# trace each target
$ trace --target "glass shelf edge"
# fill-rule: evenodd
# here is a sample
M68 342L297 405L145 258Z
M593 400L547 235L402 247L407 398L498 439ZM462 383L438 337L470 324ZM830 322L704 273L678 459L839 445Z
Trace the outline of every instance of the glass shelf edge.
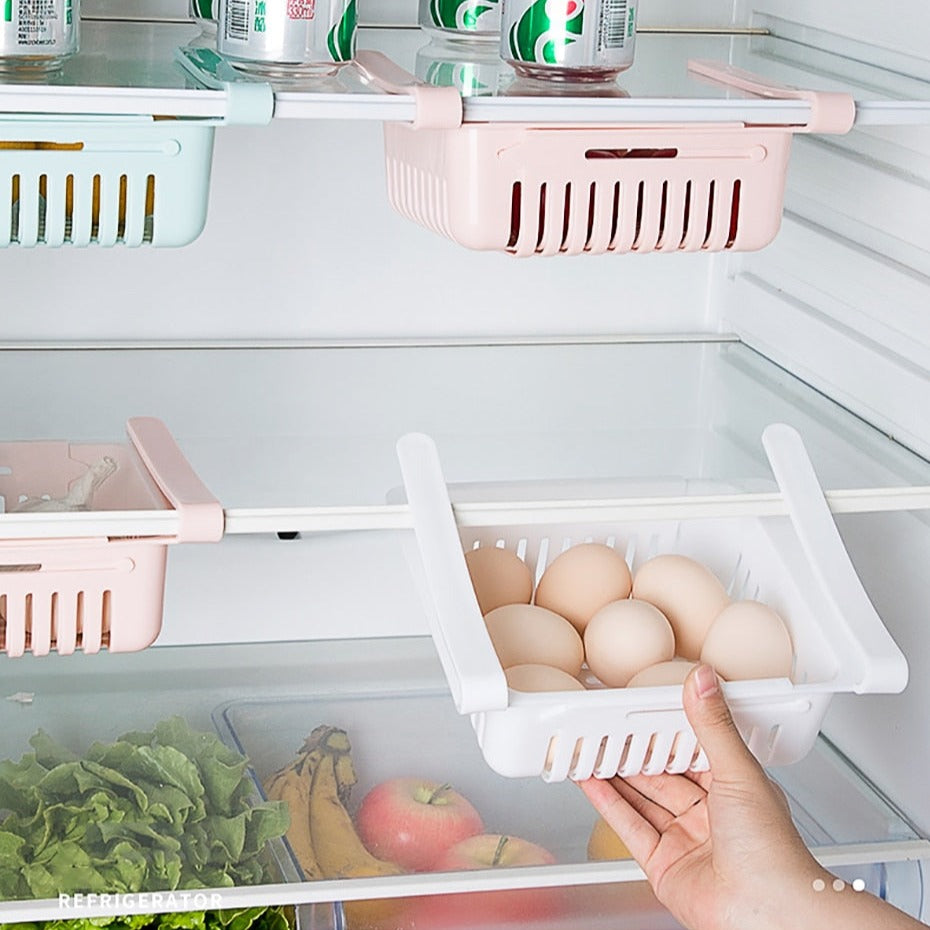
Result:
M432 873L364 878L321 880L242 887L197 889L186 892L189 900L201 894L211 908L232 909L251 906L294 905L389 898L400 898L426 894L606 884L644 880L644 873L633 860L584 863L558 867L542 866L500 871L488 870L452 874ZM813 854L826 868L930 859L930 839L867 842L811 848ZM184 904L182 891L118 895L118 909L121 914L159 913L199 906L196 901ZM61 919L72 901L67 895L64 899L2 902L0 913L5 921L26 922ZM114 913L114 895L89 895L80 899L81 919L110 916Z
M455 506L457 523L461 527L514 526L554 522L607 522L636 519L676 519L747 516L780 516L788 513L780 494L770 493L611 500L529 501L460 504ZM234 508L226 510L225 535L245 535L284 532L317 533L411 529L412 522L407 505L269 508ZM841 514L930 510L930 487L851 489L824 492L832 513Z

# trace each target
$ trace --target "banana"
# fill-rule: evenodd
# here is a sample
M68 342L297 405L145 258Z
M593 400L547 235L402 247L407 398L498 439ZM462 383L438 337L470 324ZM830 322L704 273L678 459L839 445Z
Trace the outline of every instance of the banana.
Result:
M393 863L378 859L369 853L356 832L350 816L339 796L339 758L328 754L315 769L310 796L310 824L318 859L326 878L353 878L402 874L402 870ZM349 930L392 930L397 927L404 908L404 902L399 899L372 899L360 901L346 902L343 907ZM351 758L347 755L341 758L351 764ZM353 767L351 777L353 784L355 779Z
M270 799L286 801L290 812L290 825L285 837L307 879L318 879L324 876L315 854L310 831L309 814L310 777L301 764L304 760L299 757L296 762L271 776L266 785L266 793Z
M340 878L403 874L395 864L376 858L368 852L358 835L347 810L340 799L334 755L326 754L314 770L310 793L310 830L317 858L326 878Z
M268 797L287 801L291 814L291 827L286 836L307 878L351 878L402 874L402 870L393 863L378 859L368 852L357 833L347 808L352 790L357 781L348 734L339 728L322 725L313 730L291 763L270 776L265 785ZM344 910L350 930L387 930L396 926L403 906L403 901L387 899L345 903Z

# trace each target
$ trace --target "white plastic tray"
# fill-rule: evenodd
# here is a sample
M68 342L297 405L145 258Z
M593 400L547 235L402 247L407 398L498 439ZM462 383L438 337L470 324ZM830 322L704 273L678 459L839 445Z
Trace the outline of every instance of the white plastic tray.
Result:
M470 714L486 762L506 776L540 775L547 780L701 770L708 765L682 710L680 686L532 694L510 691L478 609L463 554L476 545L503 545L518 552L539 577L549 560L570 544L591 540L605 542L623 552L633 568L657 553L678 552L702 561L724 581L733 597L750 597L768 603L785 619L796 651L792 679L730 682L723 686L738 726L752 751L764 765L796 762L811 749L833 693L901 691L907 680L907 663L872 606L847 555L798 433L781 423L767 428L762 439L790 516L689 519L580 525L552 524L458 530L434 442L422 434L406 435L397 445L422 565L426 605L436 646L459 713Z

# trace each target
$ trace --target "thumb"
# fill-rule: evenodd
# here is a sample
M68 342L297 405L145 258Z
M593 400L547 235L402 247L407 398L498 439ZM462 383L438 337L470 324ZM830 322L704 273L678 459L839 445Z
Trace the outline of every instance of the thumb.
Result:
M683 695L684 710L697 738L707 757L713 774L718 778L735 779L754 779L765 775L760 765L745 744L737 729L722 693L717 676L712 667L701 663L690 672L684 684Z

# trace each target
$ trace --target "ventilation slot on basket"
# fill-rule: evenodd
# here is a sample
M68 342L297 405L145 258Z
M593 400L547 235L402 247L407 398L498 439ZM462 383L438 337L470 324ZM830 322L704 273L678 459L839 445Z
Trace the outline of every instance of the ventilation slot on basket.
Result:
M631 149L590 149L585 152L585 159L637 159L676 158L678 154L678 148L635 148Z
M112 592L104 589L99 600L99 615L90 622L86 614L86 596L84 590L63 595L59 592L49 593L47 602L30 592L14 601L7 595L0 595L0 651L16 656L30 651L43 656L52 650L67 653L83 649L87 641L95 642L99 629L99 648L107 648L110 644L112 608ZM14 566L21 570L38 570L41 566ZM15 617L10 614L13 603L19 606ZM70 605L70 610L63 614L62 601Z
M124 173L108 179L99 174L84 177L70 173L60 175L43 173L37 176L11 174L9 189L9 242L29 246L39 245L146 244L153 242L156 186L154 174L134 177ZM57 148L77 148L79 144Z
M725 249L732 249L738 235L741 182L738 178L733 185L730 216L729 234Z

